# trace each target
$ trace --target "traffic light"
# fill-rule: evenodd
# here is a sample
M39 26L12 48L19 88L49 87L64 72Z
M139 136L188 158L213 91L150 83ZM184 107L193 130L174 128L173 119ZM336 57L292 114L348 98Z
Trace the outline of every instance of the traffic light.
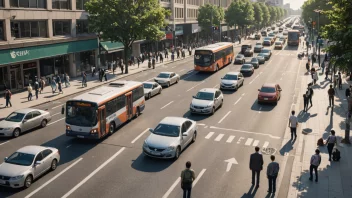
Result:
M216 26L212 26L213 31L214 30L218 30L219 28Z

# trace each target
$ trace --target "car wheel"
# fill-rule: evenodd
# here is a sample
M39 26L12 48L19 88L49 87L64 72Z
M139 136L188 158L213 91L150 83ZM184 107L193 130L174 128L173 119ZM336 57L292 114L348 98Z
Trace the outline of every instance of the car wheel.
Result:
M115 129L115 124L114 123L110 123L109 128L109 135L112 135L114 133Z
M169 81L168 83L168 87L172 86L171 85Z
M220 109L223 105L223 100L222 100L220 105L219 107Z
M152 98L151 97L151 93L148 94L148 99Z
M25 188L29 188L31 186L33 179L34 178L30 175L28 175L25 180L24 182L24 186Z
M211 114L212 116L215 112L215 107L213 107L212 110Z
M176 82L177 84L179 81L179 79L177 79Z
M47 123L47 120L43 119L45 120L42 120L41 125L42 128L46 127Z
M235 91L238 91L239 86L237 85L236 84Z
M13 137L15 138L19 137L20 133L20 129L18 128L16 128L13 132Z
M192 138L192 143L194 143L196 141L197 131L195 131Z
M138 106L136 110L135 118L138 118L140 115L140 111Z
M243 80L241 84L241 86L243 86L244 80Z
M52 171L56 170L57 166L57 161L58 160L54 159L51 164L51 171Z
M175 156L174 159L177 160L179 158L181 150L179 146L178 146L175 152Z

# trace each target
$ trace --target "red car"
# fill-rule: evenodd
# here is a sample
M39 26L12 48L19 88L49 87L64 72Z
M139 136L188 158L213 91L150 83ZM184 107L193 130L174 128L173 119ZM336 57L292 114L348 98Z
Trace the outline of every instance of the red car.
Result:
M263 103L272 103L277 104L278 101L281 97L281 92L282 90L279 84L267 83L260 88L262 89L258 89L259 93L258 94L258 104Z

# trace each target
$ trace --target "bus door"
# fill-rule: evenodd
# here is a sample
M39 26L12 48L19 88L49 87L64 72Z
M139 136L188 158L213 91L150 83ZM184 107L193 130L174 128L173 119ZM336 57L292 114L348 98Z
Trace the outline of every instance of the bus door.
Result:
M126 113L127 119L131 119L133 116L133 107L132 96L132 92L130 92L125 95L126 99Z
M106 110L105 106L102 106L98 108L99 113L98 116L99 116L98 118L100 123L99 128L100 133L100 137L104 136L106 132Z

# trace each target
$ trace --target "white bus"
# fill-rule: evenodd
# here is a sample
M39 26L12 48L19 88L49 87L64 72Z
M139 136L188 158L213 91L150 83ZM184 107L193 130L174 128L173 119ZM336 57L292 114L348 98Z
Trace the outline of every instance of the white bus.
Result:
M117 127L134 117L138 117L140 113L144 110L145 105L145 101L143 85L141 82L131 81L116 81L109 84L87 92L80 95L66 102L66 136L70 136L80 138L95 139L99 139L114 132ZM65 113L64 109L61 113Z

